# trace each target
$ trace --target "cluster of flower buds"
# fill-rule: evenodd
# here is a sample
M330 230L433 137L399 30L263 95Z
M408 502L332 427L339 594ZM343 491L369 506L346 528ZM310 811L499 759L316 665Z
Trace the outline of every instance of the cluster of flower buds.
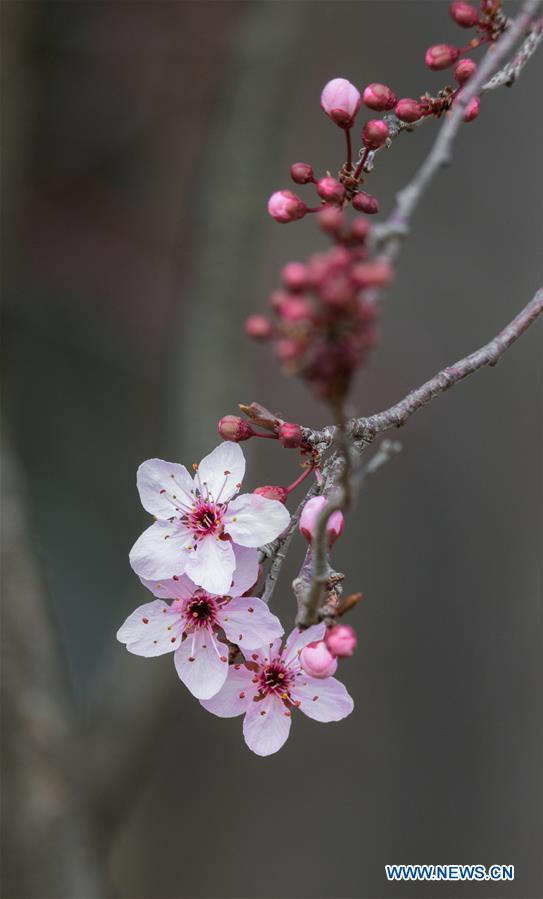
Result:
M348 625L337 625L327 629L324 640L311 643L304 648L300 655L300 661L303 669L313 677L320 679L333 676L337 669L338 659L353 656L357 646L357 637L353 628Z
M375 290L389 286L393 278L393 271L389 261L368 257L366 244L371 228L366 218L359 218L349 221L340 208L327 206L318 214L319 227L336 243L330 250L312 255L306 263L290 262L282 270L282 287L271 295L270 299L275 318L274 323L263 316L251 316L246 322L246 332L256 340L273 339L276 354L287 374L297 374L307 382L318 397L330 403L340 400L345 396L355 372L377 340ZM371 203L371 198L361 192L356 194L356 202Z

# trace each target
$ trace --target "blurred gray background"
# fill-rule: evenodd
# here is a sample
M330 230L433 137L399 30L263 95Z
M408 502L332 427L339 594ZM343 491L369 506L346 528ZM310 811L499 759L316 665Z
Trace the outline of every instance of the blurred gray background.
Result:
M280 377L271 352L244 339L241 322L251 311L263 311L281 265L324 246L311 220L281 227L266 216L267 196L289 183L288 166L299 159L334 171L343 159L342 135L319 110L320 89L339 74L358 84L384 80L403 97L437 89L450 79L424 69L424 51L431 43L464 41L442 1L300 2L18 2L3 0L4 403L8 429L26 490L26 514L79 715L92 736L95 721L105 722L79 799L96 787L103 809L95 838L112 894L125 899L308 899L361 897L540 897L542 893L541 347L539 326L529 331L494 370L484 370L415 416L401 433L404 451L365 488L335 554L336 567L348 573L347 588L366 597L351 617L361 639L358 653L339 672L356 701L353 716L327 728L297 715L287 747L270 759L257 758L244 747L239 718L224 722L205 713L178 681L170 657L140 660L115 641L115 632L129 612L148 597L129 568L127 552L147 521L135 489L135 468L148 456L196 462L217 443L216 420L243 402L259 400L291 420L323 425L328 417L299 383ZM533 296L541 275L541 55L531 61L516 85L484 97L480 119L461 130L451 168L443 172L422 203L383 311L380 342L352 397L352 410L368 414L389 406L442 367L486 342ZM61 876L71 851L53 812L46 827L48 877L32 882L36 837L31 824L11 847L19 797L10 795L4 811L4 897L73 897ZM515 864L515 882L495 884L391 884L384 877L384 863ZM370 184L385 214L437 134L430 123L379 155ZM246 444L249 490L262 483L288 483L298 472L295 455L261 442ZM295 612L289 585L304 548L296 543L273 607L289 630ZM23 743L6 754L7 785ZM24 590L5 599L25 612ZM68 752L77 768L79 753L75 741ZM120 759L113 783L108 766Z

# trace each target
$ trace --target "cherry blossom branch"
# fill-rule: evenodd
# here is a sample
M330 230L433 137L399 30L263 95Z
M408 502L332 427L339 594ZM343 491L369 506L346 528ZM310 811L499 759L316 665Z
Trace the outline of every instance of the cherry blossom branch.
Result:
M495 365L506 351L531 325L543 313L543 288L540 288L524 309L494 338L483 347L439 372L422 386L412 391L402 400L387 410L367 418L351 419L349 433L360 453L381 433L393 427L402 426L412 414L436 397L482 367ZM311 580L303 593L300 588L304 573L294 587L299 605L297 624L304 628L318 621L325 594L325 590L330 571L328 559L327 532L326 526L332 514L345 507L345 488L340 484L329 496L329 503L321 513L317 522L311 557ZM354 481L358 480L357 486L391 457L391 452L398 451L392 443L386 446L384 441L379 452L360 474L355 467ZM329 443L340 435L336 427L319 432L304 432L316 445Z
M398 253L401 239L407 235L412 217L424 193L439 170L450 163L453 143L462 124L465 111L470 100L481 92L486 84L510 53L522 34L529 26L540 0L526 0L520 12L497 42L488 50L477 71L460 93L441 128L431 151L410 183L397 194L395 207L389 217L382 225L375 228L374 240L380 255L390 260L395 259ZM538 40L529 55L523 46L511 64L513 71L520 71L537 46ZM511 71L506 65L507 75L501 83L510 83Z

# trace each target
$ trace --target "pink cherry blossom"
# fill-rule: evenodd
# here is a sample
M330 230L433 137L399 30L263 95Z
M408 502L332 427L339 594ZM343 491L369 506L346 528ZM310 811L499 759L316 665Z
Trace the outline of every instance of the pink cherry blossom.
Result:
M279 639L268 645L253 652L244 651L246 663L231 666L223 687L212 699L200 701L205 709L220 717L231 717L244 714L243 732L246 744L256 755L265 756L275 753L282 747L289 735L292 709L297 708L309 717L321 722L338 721L350 714L353 708L353 701L343 684L332 677L317 679L307 674L300 664L300 653L309 643L322 641L325 629L324 623L303 630L295 629L289 636L283 649Z
M360 93L354 85L344 78L335 78L328 82L323 89L320 102L323 110L339 127L350 128L359 109L361 100Z
M174 651L174 661L178 676L197 699L208 699L220 690L228 675L228 646L219 639L216 632L221 628L228 640L244 649L250 650L282 635L283 629L278 619L259 598L241 596L255 584L258 573L258 552L254 549L236 547L235 551L237 563L229 596L216 596L198 587L186 575L160 581L141 580L159 599L141 606L130 615L117 633L118 640L126 644L129 651L148 658ZM170 605L163 599L174 600Z
M240 445L226 441L204 458L196 470L194 480L183 465L156 459L147 460L138 469L137 484L142 504L157 520L137 539L130 553L130 564L140 577L155 580L185 574L204 589L218 595L229 591L235 566L234 544L255 548L276 538L287 527L290 517L283 504L254 494L237 496L245 471L245 460Z

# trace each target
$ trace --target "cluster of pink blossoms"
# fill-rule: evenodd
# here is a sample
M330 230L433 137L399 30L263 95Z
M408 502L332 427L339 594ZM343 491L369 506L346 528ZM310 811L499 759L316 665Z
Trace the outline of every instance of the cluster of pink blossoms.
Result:
M131 564L144 586L158 598L137 608L119 629L117 637L133 653L150 658L173 651L175 668L181 680L206 709L222 717L245 712L244 734L247 745L259 755L268 755L280 749L288 735L293 707L320 721L337 721L349 714L354 705L344 686L316 661L312 661L311 650L324 651L330 660L351 654L357 641L353 634L346 640L341 626L330 631L330 645L324 641L324 624L303 632L295 629L281 650L282 625L256 593L259 576L258 547L276 539L288 527L290 516L284 503L255 492L238 496L245 470L244 454L236 442L222 443L196 467L194 479L184 466L155 459L141 464L136 481L143 506L156 520L137 540L130 553ZM305 537L311 541L315 522L310 507L304 520ZM330 540L341 532L343 524L337 520L330 522ZM301 658L304 648L310 654L306 666Z

